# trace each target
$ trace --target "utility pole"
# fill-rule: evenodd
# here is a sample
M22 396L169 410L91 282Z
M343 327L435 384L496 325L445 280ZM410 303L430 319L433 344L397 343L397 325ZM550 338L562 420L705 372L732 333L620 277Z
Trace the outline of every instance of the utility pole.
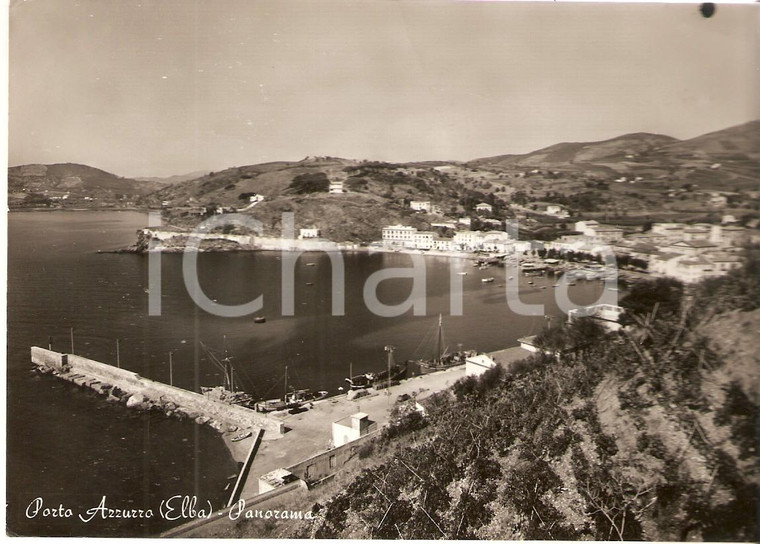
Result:
M72 326L70 329L70 336L71 350L71 354L74 354L74 329Z
M52 350L52 336L49 336L48 339L48 348L51 352Z
M390 410L390 398L391 392L390 394L391 378L391 369L393 357L393 351L395 350L395 346L387 345L384 350L388 352L387 369L387 391L386 393L388 397L388 407Z
M173 352L169 350L169 371L170 385L173 386L173 362L172 358Z
M120 368L120 353L119 344L119 340L117 337L116 342L116 356L117 368Z

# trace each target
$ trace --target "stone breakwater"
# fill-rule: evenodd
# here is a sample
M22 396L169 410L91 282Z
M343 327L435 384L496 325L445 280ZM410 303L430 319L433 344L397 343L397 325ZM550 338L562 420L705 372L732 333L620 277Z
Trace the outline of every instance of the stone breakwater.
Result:
M48 373L75 384L95 391L109 401L123 404L130 408L145 410L158 410L169 416L194 420L197 424L206 424L220 432L232 432L263 429L272 438L282 435L284 431L283 424L247 408L218 401L197 393L141 377L136 373L72 354L63 354L35 346L31 348L31 361L40 372Z

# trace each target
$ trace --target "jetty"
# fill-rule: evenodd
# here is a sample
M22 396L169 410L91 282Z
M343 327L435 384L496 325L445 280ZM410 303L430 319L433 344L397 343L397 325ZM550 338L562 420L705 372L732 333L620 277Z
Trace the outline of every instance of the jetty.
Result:
M200 424L206 424L221 432L251 431L255 435L259 430L266 431L267 439L276 438L284 434L284 424L248 408L220 401L205 395L145 378L134 372L76 355L60 353L33 345L31 349L31 362L42 372L52 374L62 379L93 390L113 401L123 403L129 408L161 410L168 415L189 418Z

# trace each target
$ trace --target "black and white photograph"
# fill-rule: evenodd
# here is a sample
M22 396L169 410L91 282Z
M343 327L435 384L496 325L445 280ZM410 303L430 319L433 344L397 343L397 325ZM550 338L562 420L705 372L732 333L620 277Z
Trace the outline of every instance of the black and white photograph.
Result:
M9 0L7 6L7 180L5 186L5 532L7 537L672 541L758 542L760 533L760 3L390 0Z

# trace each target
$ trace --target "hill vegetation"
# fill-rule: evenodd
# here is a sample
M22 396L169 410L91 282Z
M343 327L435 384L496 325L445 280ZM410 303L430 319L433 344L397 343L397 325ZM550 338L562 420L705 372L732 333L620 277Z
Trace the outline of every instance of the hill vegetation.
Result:
M398 221L429 229L431 223L468 216L478 217L473 208L481 201L491 204L495 211L479 218L503 220L520 216L521 226L550 239L568 229L564 222L541 213L549 203L564 206L570 214L569 222L581 217L636 226L656 220L719 221L722 213L731 213L744 222L760 216L760 120L683 141L657 134L635 133L599 142L563 143L523 155L503 155L461 163L452 161L396 163L311 156L297 162L275 162L235 167L202 175L130 180L82 165L31 165L9 168L10 207L65 207L61 198L67 194L66 205L162 208L167 224L190 228L203 219L198 210L232 209L253 216L268 227L279 222L272 214L289 209L305 215L296 219L297 227L314 227L338 237L334 241L368 242L379 238L381 226ZM412 215L408 207L410 200L429 200L441 214ZM329 181L342 181L346 193L326 198ZM729 204L716 206L709 202L712 192L722 192ZM369 203L375 208L363 218L351 207ZM247 199L257 193L266 200L249 207ZM491 225L476 223L475 228L495 228ZM358 226L346 226L349 221L359 221Z
M585 319L544 333L538 340L560 356L537 354L507 373L499 366L478 378L465 378L426 404L427 416L423 418L416 412L400 412L370 455L371 463L343 490L311 508L317 520L281 531L286 536L329 538L585 539L758 541L758 410L757 383L742 373L743 360L717 340L728 323L757 323L760 316L759 248L750 249L747 267L688 291L674 285L651 285L629 295L626 302L633 324L623 332L607 333ZM733 330L733 338L757 366L758 341L753 330ZM718 298L728 301L705 313Z

